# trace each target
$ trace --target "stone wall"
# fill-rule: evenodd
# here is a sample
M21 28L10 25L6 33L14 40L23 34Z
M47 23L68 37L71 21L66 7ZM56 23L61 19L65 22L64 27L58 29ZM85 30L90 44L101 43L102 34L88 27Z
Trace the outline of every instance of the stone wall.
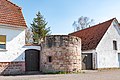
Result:
M65 35L50 35L52 36L48 36L45 38L45 42L42 44L41 55L41 71L44 72L55 72L59 71L72 72L79 72L81 69L81 39L77 37Z
M25 62L21 62L23 61L19 62L0 62L0 74L21 74L25 73Z

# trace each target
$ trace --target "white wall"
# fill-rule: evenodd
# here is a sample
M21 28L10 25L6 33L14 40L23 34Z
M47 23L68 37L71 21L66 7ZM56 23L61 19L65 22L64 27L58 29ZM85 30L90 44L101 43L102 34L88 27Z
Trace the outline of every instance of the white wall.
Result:
M116 21L117 20L114 20L110 27L109 27L107 31L100 42L99 43L96 49L97 55L97 65L98 67L96 68L115 68L119 67L118 64L118 53L120 49L120 31L118 27L119 27ZM117 42L117 46L118 50L113 50L113 40L116 40ZM115 25L117 26L114 26Z
M21 48L25 45L25 29L20 28L22 29L18 28L4 26L0 26L0 35L6 35L6 50L0 50L0 62L6 62L13 61L19 57L20 56L22 56L24 55L20 55L25 51ZM23 57L22 57L18 60L23 61L24 60Z
M32 47L25 47L25 29L19 28L10 27L4 26L0 26L0 35L6 35L6 50L0 50L0 62L4 62L19 61L25 61L25 56L24 51L27 49L32 49L30 48L36 49L40 48L38 46L34 47L36 46Z

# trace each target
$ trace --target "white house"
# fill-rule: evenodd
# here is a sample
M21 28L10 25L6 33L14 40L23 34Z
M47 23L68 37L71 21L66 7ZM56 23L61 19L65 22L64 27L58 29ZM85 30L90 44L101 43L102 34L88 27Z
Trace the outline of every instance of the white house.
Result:
M30 65L25 62L26 60L28 61L29 59L24 56L27 55L26 53L25 55L25 49L28 54L30 51L40 50L39 46L33 46L29 45L25 46L26 45L25 42L25 30L27 27L22 13L21 8L7 0L0 0L0 73L3 74L7 74L22 73L26 71L26 66Z
M71 35L76 36L80 38L81 38L82 42L82 69L98 69L115 68L120 68L120 26L117 20L115 19L117 18L113 18L113 19L107 21L91 27L86 29L81 30L73 33L68 34Z

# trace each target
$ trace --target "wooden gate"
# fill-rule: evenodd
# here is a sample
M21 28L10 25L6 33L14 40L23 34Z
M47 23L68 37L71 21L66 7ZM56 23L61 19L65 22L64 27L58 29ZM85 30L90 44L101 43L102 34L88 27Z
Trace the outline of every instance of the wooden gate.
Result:
M26 50L25 53L25 67L26 71L39 71L40 65L39 66L40 60L40 51L38 50L32 49L28 49L30 50Z
M85 70L89 70L93 69L92 62L92 53L82 53L82 69Z

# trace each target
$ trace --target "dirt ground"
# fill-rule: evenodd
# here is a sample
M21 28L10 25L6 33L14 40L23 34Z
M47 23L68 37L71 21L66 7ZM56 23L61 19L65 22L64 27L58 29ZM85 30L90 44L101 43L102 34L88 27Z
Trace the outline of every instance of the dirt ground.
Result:
M0 80L120 80L120 69L116 70L111 70L97 71L84 71L84 73L74 74L58 74L50 75L52 74L46 75L41 74L37 75L24 75L10 76L0 76Z

